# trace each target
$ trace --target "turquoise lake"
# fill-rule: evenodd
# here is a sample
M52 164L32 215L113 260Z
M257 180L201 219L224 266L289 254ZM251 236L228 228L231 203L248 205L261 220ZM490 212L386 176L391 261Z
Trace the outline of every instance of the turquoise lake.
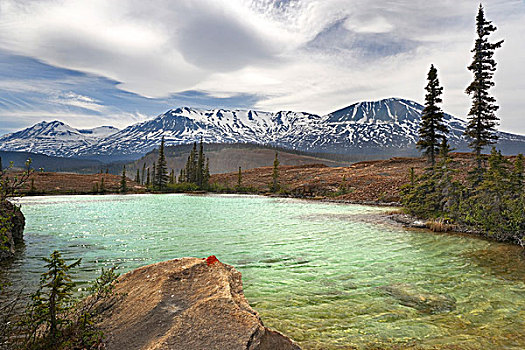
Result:
M26 286L28 291L36 286L43 264L41 259L57 248L68 259L83 258L75 278L88 282L98 275L101 267L118 266L118 272L123 273L140 266L184 256L205 257L215 254L220 261L233 265L242 272L245 294L252 307L259 312L265 324L290 336L305 349L373 349L377 348L456 349L525 349L525 258L519 248L460 235L435 234L421 230L408 230L393 224L383 214L391 209L356 205L343 205L256 196L210 195L110 195L94 196L27 197L18 200L26 217L25 248L0 276L12 282L15 287ZM384 290L393 285L455 300L455 309L430 313L405 304Z

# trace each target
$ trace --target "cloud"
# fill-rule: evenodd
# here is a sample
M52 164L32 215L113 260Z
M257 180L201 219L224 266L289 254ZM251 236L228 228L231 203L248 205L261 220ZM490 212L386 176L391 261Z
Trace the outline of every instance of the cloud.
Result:
M383 17L377 16L368 19L368 20L360 22L359 20L347 19L344 23L345 28L346 28L357 33L386 33L391 32L395 27L386 19Z
M51 100L52 103L60 104L63 105L76 107L97 112L103 112L106 108L96 100L87 96L81 95L71 91L65 92L67 93L62 94Z
M431 63L436 65L445 88L445 110L461 117L465 116L470 102L464 91L471 77L466 69L474 36L474 20L478 3L465 0L445 0L437 2L422 0L221 0L114 0L39 0L28 2L4 0L0 3L0 50L16 53L19 59L8 61L7 66L29 65L22 57L35 58L50 68L47 77L37 70L29 74L17 68L0 85L7 92L0 96L0 108L23 109L43 97L46 111L68 111L125 118L126 113L157 114L179 102L190 104L226 103L272 110L290 109L324 113L360 100L396 96L422 101L426 73ZM507 40L497 56L499 64L494 92L501 106L500 115L504 129L525 133L525 123L521 119L523 88L525 69L519 57L525 57L522 33L525 16L525 3L512 0L490 0L485 2L487 15L499 28L494 38L503 37ZM2 64L0 56L0 72L8 71Z

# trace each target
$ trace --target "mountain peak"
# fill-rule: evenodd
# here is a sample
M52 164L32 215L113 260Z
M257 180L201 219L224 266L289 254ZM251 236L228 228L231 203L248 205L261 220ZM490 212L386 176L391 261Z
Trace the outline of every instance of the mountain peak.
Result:
M419 136L418 132L423 106L415 102L399 98L387 98L381 100L355 103L324 116L289 111L271 112L236 109L202 109L190 107L182 107L171 109L155 118L132 125L119 131L111 126L85 130L78 130L58 121L40 123L30 128L0 138L0 150L25 151L62 156L93 156L128 157L145 154L158 146L163 136L167 145L177 145L191 143L202 138L205 143L251 143L272 145L305 151L335 153L355 152L372 154L379 153L387 155L417 154L415 146ZM463 136L466 122L445 113L444 121L450 129L449 142L458 149L466 151L466 143ZM513 152L522 152L525 148L525 136L499 133L501 147L504 151L512 146Z
M387 123L414 122L419 120L423 106L412 101L398 98L388 98L383 100L359 102L333 112L328 115L329 122L353 122L362 124L369 123Z

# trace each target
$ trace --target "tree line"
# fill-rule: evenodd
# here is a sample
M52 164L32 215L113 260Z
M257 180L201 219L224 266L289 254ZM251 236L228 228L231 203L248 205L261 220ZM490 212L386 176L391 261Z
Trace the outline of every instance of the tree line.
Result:
M163 135L159 148L158 158L153 164L151 168L146 166L144 162L142 166L142 172L137 168L135 176L135 182L144 186L150 191L169 192L176 191L183 188L187 190L208 190L210 186L209 181L210 177L209 162L209 158L205 155L202 137L199 144L195 141L185 164L177 177L173 168L168 173L168 168L165 153L165 140ZM128 192L126 167L124 166L122 171L120 187L120 193Z
M490 88L495 85L493 79L497 64L494 59L495 50L502 46L503 40L495 42L489 41L489 37L496 29L492 22L486 19L483 7L480 5L476 19L476 30L477 36L473 50L473 59L467 69L473 73L473 79L465 91L471 98L472 102L468 115L468 122L464 135L469 140L469 147L473 150L474 166L467 174L458 172L450 155L451 149L447 139L448 129L444 121L444 115L441 108L443 88L439 82L437 69L432 64L427 77L425 103L419 133L420 137L417 146L427 158L429 165L420 176L416 176L411 168L410 183L402 189L401 201L407 213L423 218L437 220L443 223L465 226L503 241L510 241L524 246L525 223L524 157L520 154L512 161L493 146L489 157L482 154L486 147L495 145L498 139L496 128L498 123L496 99L490 94ZM457 178L465 178L459 182Z

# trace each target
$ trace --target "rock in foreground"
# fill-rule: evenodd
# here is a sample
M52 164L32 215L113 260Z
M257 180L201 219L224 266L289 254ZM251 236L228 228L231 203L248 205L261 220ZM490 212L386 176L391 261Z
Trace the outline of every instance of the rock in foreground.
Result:
M23 243L23 233L25 225L25 217L17 206L6 200L0 203L0 261L8 259L13 257L15 252L15 246L19 244Z
M143 267L123 275L118 280L115 291L121 294L117 301L110 305L102 312L99 326L106 336L108 349L156 349L187 349L272 350L276 349L289 350L301 349L285 336L264 326L257 312L250 307L243 293L241 274L231 266L221 263L214 256L207 259L185 258L172 260Z

